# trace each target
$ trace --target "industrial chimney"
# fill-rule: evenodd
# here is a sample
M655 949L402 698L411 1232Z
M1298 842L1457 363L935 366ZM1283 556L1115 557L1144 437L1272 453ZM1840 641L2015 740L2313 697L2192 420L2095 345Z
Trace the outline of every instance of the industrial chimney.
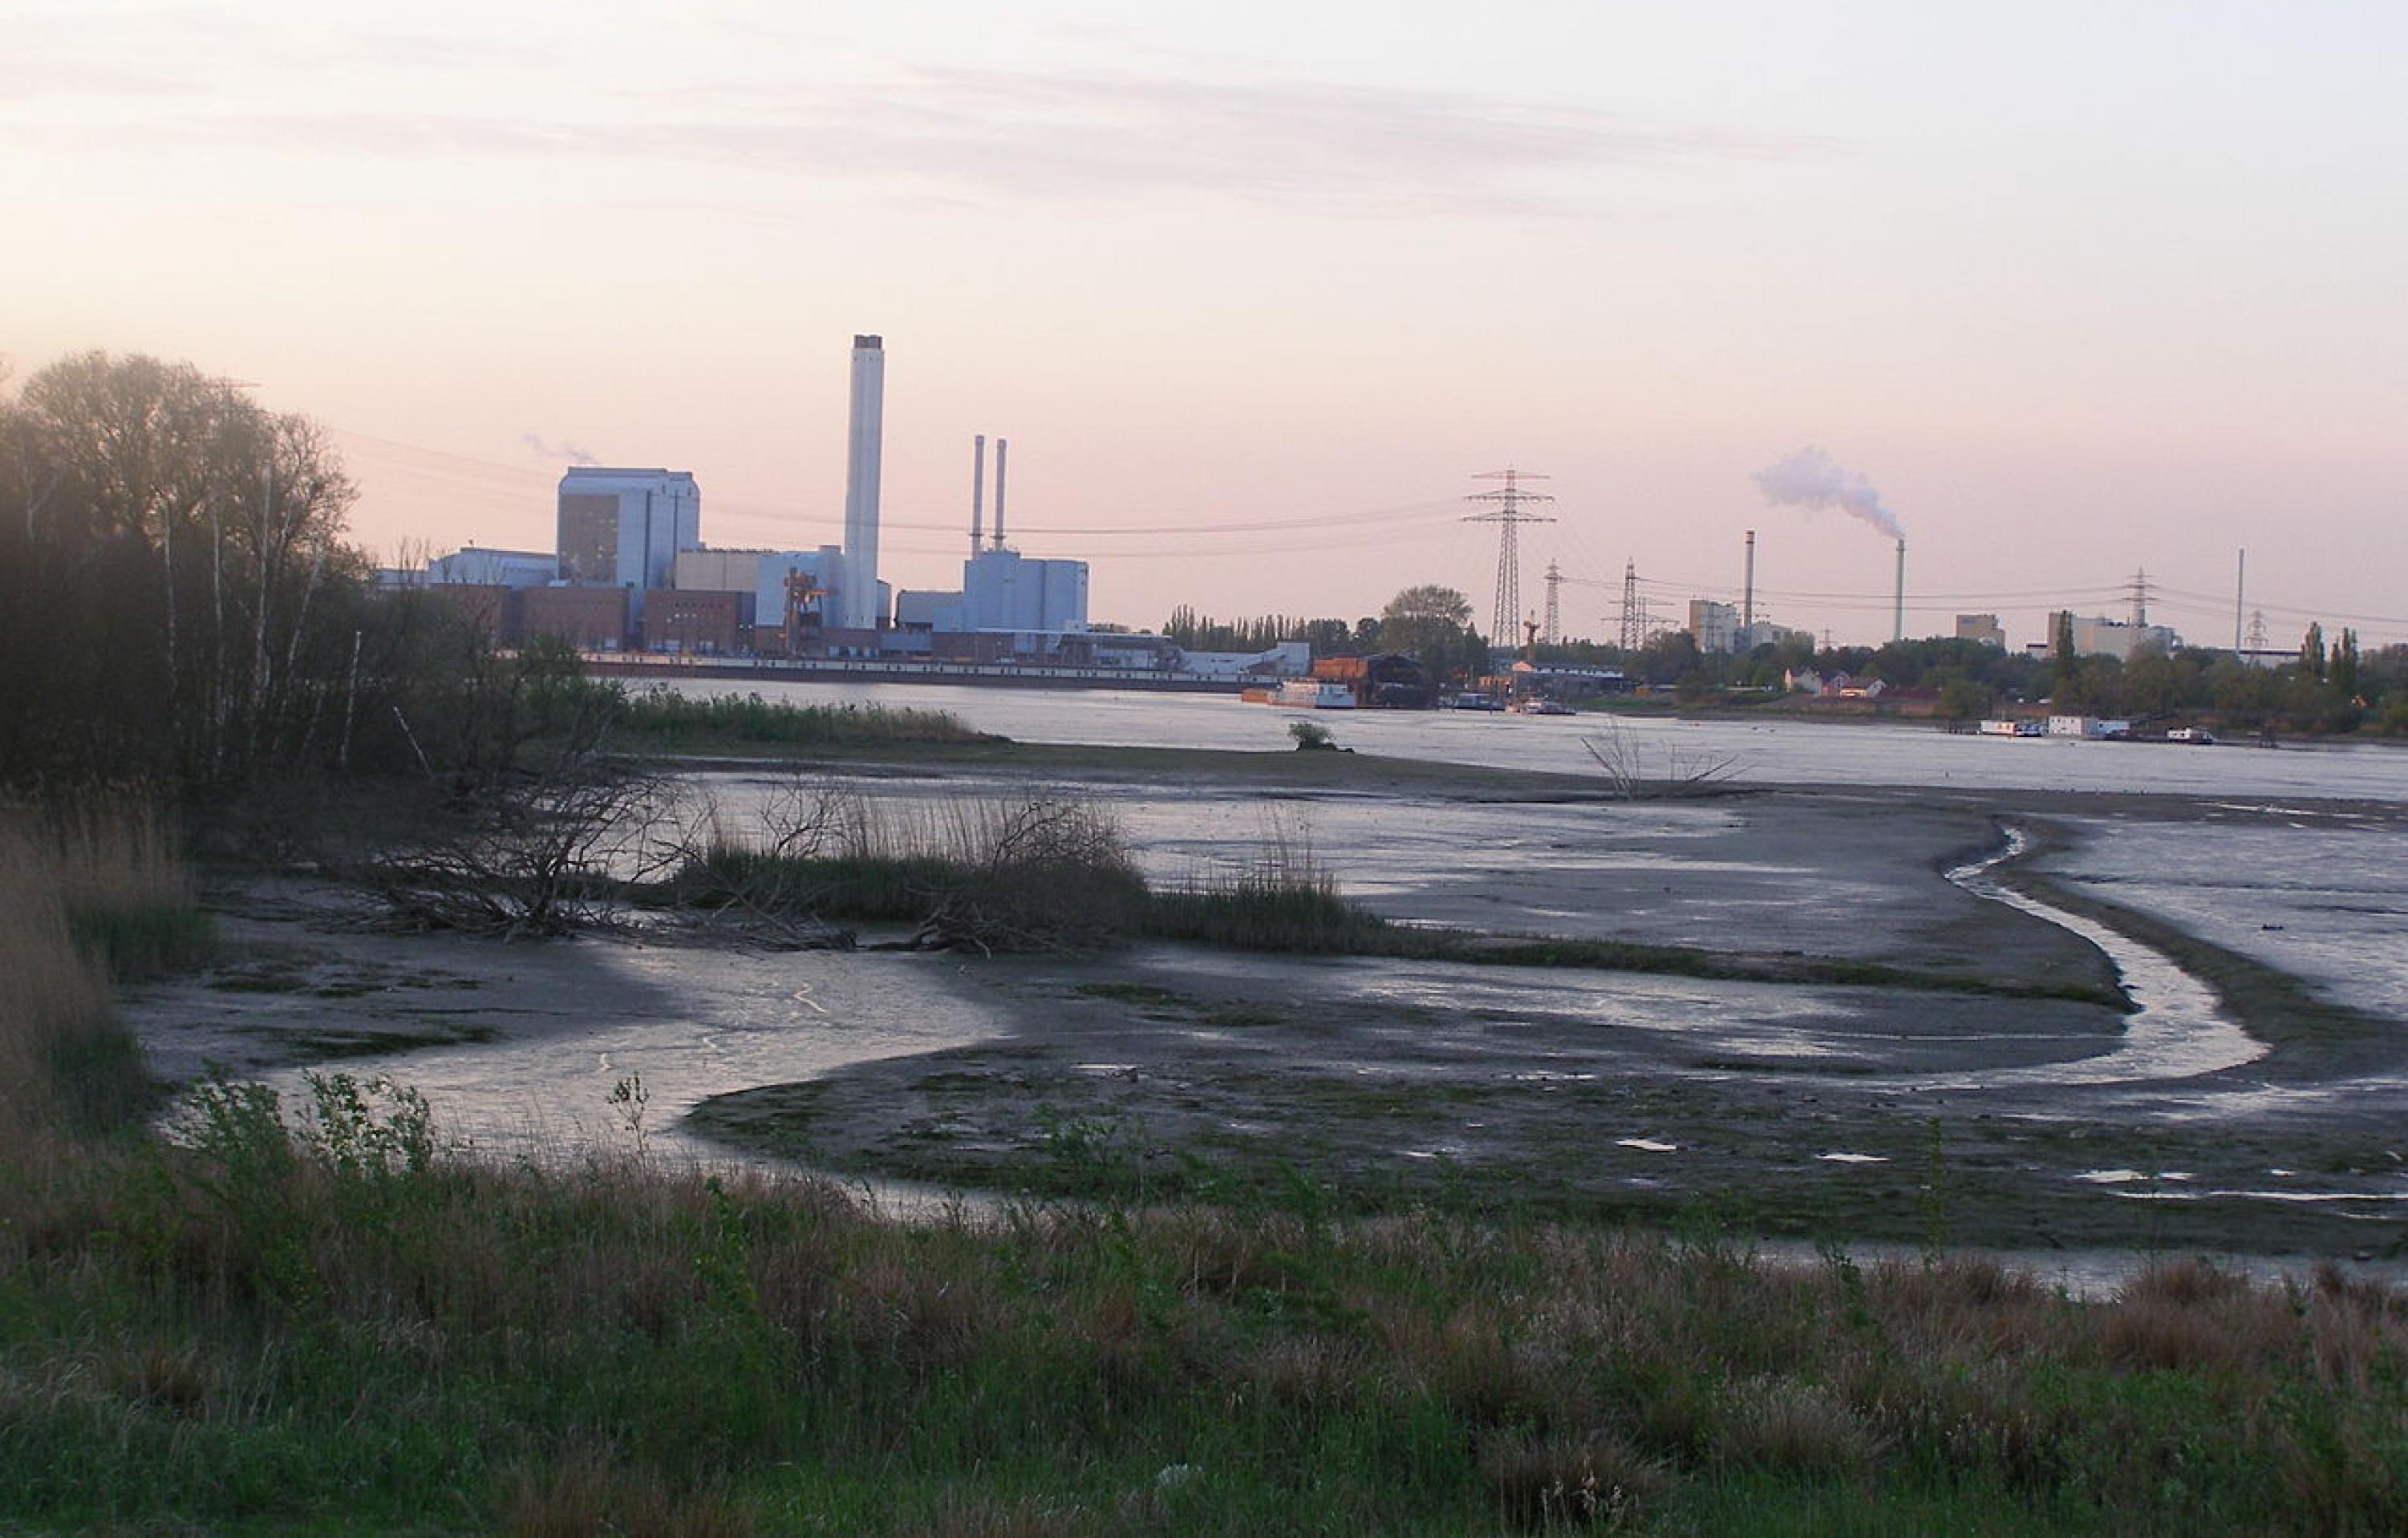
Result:
M998 437L996 441L996 463L995 516L993 536L993 548L999 550L1004 548L1005 537L1006 470L1008 440Z
M845 628L867 630L877 628L881 618L878 592L878 550L882 431L882 339L875 335L855 335L852 354L851 396L844 538L844 572L840 611Z
M1753 629L1753 605L1756 547L1756 531L1748 530L1745 536L1745 561L1742 614L1742 629Z
M1905 563L1905 541L1900 537L1896 544L1897 563L1894 605L1894 641L1903 642L1903 632Z
M973 556L977 554L982 541L985 449L985 436L982 434L974 436L974 463L972 514L972 524L970 532L970 551Z

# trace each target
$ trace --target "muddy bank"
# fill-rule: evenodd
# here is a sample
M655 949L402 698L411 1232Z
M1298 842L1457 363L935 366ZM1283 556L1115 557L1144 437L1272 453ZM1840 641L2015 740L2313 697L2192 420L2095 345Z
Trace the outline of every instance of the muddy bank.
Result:
M1732 957L1875 962L1952 985L1869 987L1402 961L1274 959L1157 947L1093 958L1021 961L744 953L589 940L538 947L336 930L320 889L248 886L232 909L227 962L210 975L136 996L128 1008L165 1073L184 1078L208 1059L294 1082L300 1066L327 1061L418 1083L447 1124L491 1146L533 1125L575 1136L622 1137L605 1097L630 1072L651 1088L649 1137L958 1188L1228 1195L1302 1186L1360 1206L1426 1202L1789 1235L1971 1243L2019 1249L2173 1246L2294 1255L2387 1255L2402 1235L2400 1026L2052 874L2053 856L2136 819L2155 828L2274 827L2303 813L2396 837L2401 811L2382 805L2261 806L2092 794L1766 790L1664 804L1613 799L1436 765L1420 784L1301 784L1189 759L1190 774L1032 766L1019 781L1098 796L1118 811L1151 876L1211 878L1259 858L1267 837L1303 837L1348 892L1398 923L1680 947ZM2267 1047L2257 1061L2215 1072L2100 1073L2129 1043L2122 1008L2029 990L2100 993L2115 974L2090 941L1943 879L2014 820L2044 840L2015 879L2172 957ZM958 796L974 786L928 764L856 778L878 795ZM783 772L753 766L695 776L734 813Z
M696 1129L731 1146L943 1186L1082 1194L1105 1189L1211 1195L1312 1185L1339 1202L1375 1206L1430 1202L1800 1236L1965 1243L2016 1249L2175 1246L2263 1254L2390 1257L2408 1230L2398 1126L2402 1051L2397 1025L2334 1004L2278 974L2050 879L2045 857L2077 833L2050 833L2014 880L2149 946L2262 1038L2253 1061L2200 1073L2171 1062L2132 1075L2098 1070L2127 1045L2124 1014L2097 1004L1916 990L1782 986L1447 964L1210 957L1162 949L1090 961L995 964L980 974L1015 1022L1010 1039L715 1099L695 1113ZM1950 886L1941 871L1997 834L1998 812L2047 829L2040 815L2094 800L1764 792L1714 805L1520 808L1467 854L1464 820L1442 806L1315 808L1316 831L1348 885L1386 915L1413 921L1879 960L2003 983L2109 976L2101 952L2066 929ZM2135 796L2116 811L2190 822L2248 814Z

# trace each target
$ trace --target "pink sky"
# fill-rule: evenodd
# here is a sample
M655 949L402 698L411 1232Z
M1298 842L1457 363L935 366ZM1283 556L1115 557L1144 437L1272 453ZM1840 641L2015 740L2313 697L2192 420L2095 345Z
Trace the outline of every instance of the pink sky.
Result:
M1012 439L1011 522L1023 551L1091 560L1096 618L1153 625L1182 601L1217 614L1371 614L1401 585L1438 580L1490 609L1494 533L1455 520L1477 473L1512 463L1547 474L1561 522L1525 531L1524 608L1560 563L1567 632L1611 637L1626 560L1667 613L1688 595L1736 596L1743 530L1757 529L1761 610L1846 642L1887 637L1891 549L1866 525L1765 503L1753 473L1810 443L1874 481L1909 538L1910 631L1942 634L1958 610L1998 610L2021 645L2054 605L2114 613L2137 568L2161 589L2152 615L2204 644L2230 644L2236 550L2276 644L2293 645L2309 619L2408 642L2400 425L2408 420L2408 203L2393 191L2408 137L2394 89L2408 28L2393 6L1790 5L1220 6L1141 23L1105 5L909 5L770 21L757 6L424 4L367 22L303 4L0 4L1 349L19 376L89 346L187 359L332 425L365 491L353 525L362 543L547 547L565 450L695 472L712 543L814 545L838 538L849 337L887 338L886 577L903 586L951 586L966 536L971 434Z

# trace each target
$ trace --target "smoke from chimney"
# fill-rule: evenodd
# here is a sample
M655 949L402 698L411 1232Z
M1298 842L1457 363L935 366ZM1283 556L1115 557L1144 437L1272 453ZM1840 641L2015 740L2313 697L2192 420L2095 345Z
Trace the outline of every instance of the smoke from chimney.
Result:
M1754 477L1763 495L1771 503L1809 509L1836 508L1864 521L1889 538L1902 539L1902 530L1896 516L1885 506L1877 491L1863 475L1842 469L1821 449L1810 446L1795 452Z
M538 434L522 434L522 443L538 457L553 461L565 460L571 465L584 467L597 467L601 463L597 457L580 447L567 443L553 444Z

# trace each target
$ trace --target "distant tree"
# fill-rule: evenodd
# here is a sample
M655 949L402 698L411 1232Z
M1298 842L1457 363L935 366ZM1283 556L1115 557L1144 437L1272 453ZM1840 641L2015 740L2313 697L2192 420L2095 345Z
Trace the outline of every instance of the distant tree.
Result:
M94 352L70 357L28 377L15 400L0 405L0 497L18 503L0 522L0 713L13 740L64 771L150 775L199 783L238 780L322 748L339 712L328 707L337 677L355 692L351 661L367 621L353 613L368 566L340 537L354 491L314 423L265 411L232 386L184 364ZM0 773L37 772L28 757L1 754Z
M1685 630L1664 632L1648 642L1638 661L1642 679L1652 685L1672 685L1684 678L1695 681L1700 673L1703 658L1693 634Z
M2172 714L2193 703L2197 676L2154 647L2144 647L2136 651L2122 671L2119 708L2125 714L2140 717L2153 717Z
M1971 678L1960 675L1944 679L1939 686L1939 711L1943 718L1956 722L1978 719L1988 714L1993 705L1993 693L1987 687Z
M2327 648L2320 622L2312 621L2305 634L2300 651L2300 666L2304 673L2320 681L2327 677L2329 667Z
M1436 585L1419 585L1400 591L1385 606L1381 617L1381 646L1390 650L1418 654L1434 644L1450 645L1469 625L1472 610L1468 599L1457 590Z
M2359 692L2360 658L2358 639L2354 629L2344 628L2331 659L2330 678L2337 693L2343 700L2354 700Z

